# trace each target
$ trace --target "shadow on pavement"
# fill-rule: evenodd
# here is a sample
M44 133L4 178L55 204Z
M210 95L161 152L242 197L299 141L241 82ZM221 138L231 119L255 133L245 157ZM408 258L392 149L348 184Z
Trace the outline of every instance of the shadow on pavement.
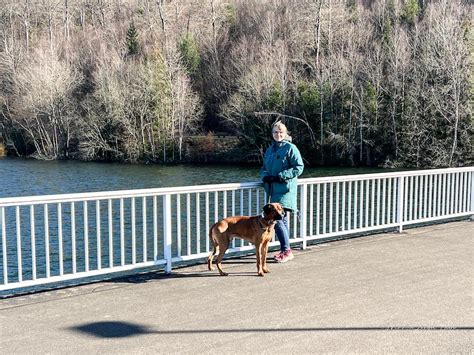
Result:
M227 333L282 332L343 332L366 331L473 331L474 327L454 326L396 326L374 327L313 327L291 328L259 328L237 329L185 329L179 330L175 329L165 330L160 330L152 329L142 325L125 322L113 321L108 322L99 322L89 323L69 328L69 330L101 338L118 338L138 336L149 334L164 335L187 334Z

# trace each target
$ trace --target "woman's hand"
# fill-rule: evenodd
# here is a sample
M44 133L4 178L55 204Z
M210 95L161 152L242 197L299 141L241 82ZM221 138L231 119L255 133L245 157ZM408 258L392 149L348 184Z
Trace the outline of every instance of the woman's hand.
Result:
M268 183L279 182L283 182L283 180L279 177L281 176L264 176L263 178L263 182Z

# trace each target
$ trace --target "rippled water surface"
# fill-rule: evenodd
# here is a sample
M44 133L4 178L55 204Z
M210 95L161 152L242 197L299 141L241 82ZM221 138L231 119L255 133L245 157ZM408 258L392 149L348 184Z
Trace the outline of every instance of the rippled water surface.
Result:
M54 194L104 191L183 186L208 184L235 183L254 181L259 180L259 167L223 165L139 165L112 163L102 163L67 161L40 161L25 159L0 158L0 178L2 182L0 189L0 197L9 197ZM390 171L386 169L352 168L315 168L307 167L301 177L311 177L356 174Z

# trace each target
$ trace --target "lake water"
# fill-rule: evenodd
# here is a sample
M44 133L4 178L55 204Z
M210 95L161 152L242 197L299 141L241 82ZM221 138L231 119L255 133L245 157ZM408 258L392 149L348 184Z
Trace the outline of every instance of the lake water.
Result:
M103 163L68 161L39 161L26 159L0 158L0 198L9 197L88 192L122 190L211 184L248 182L259 180L259 167L227 165L140 165L113 163ZM394 171L388 169L366 168L317 168L307 167L301 177L314 177L381 172Z

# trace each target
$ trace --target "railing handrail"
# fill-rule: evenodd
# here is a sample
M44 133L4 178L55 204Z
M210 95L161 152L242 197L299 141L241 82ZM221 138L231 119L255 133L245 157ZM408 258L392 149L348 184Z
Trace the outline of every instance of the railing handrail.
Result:
M255 188L263 186L260 181L222 184L213 184L186 186L143 189L123 190L94 192L32 196L14 197L0 198L0 207L17 206L48 203L58 203L79 201L100 200L137 197L157 196L171 194L202 193L200 192L226 191ZM353 181L372 179L390 178L411 176L432 175L443 173L469 172L474 171L474 167L463 167L461 168L431 169L425 170L415 170L397 172L377 173L335 176L308 178L299 179L299 185L311 183L323 183Z
M94 200L101 200L123 198L139 197L158 196L170 194L180 194L201 192L226 191L251 188L255 188L261 186L261 182L246 182L244 183L220 184L171 187L127 190L106 191L65 194L59 194L35 196L30 196L6 198L0 198L0 207L16 206L36 204L51 203L83 201Z

